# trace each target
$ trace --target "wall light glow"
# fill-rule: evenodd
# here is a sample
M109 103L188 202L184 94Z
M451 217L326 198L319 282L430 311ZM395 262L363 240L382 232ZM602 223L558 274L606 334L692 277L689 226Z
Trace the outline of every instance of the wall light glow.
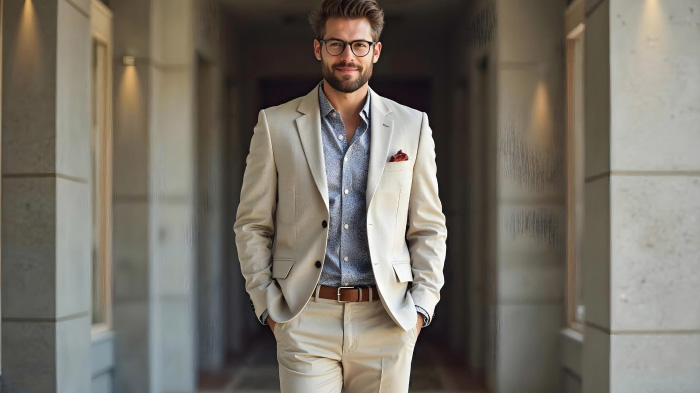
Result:
M122 77L119 83L118 92L118 108L119 118L123 120L123 126L128 129L134 127L139 127L138 121L141 119L141 95L139 78L136 67L128 66L124 68ZM136 124L124 124L130 121L134 121Z
M667 47L666 39L668 34L664 12L660 3L659 0L646 0L643 11L638 38L646 49L663 49Z
M535 143L545 150L553 144L553 133L554 131L552 115L551 102L545 81L539 81L535 89L531 110L531 135Z
M41 54L38 29L38 20L34 4L32 0L25 0L23 8L20 16L17 40L17 44L12 71L13 75L13 80L23 84L29 83L40 84L44 82L41 77L40 67L41 63Z

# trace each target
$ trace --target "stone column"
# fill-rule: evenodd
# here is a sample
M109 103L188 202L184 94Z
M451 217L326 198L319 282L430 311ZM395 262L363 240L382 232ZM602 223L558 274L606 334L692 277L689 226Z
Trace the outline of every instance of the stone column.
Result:
M223 36L221 22L223 18L221 6L215 0L200 0L195 3L197 17L195 21L195 44L198 61L196 67L195 137L196 141L195 175L194 187L197 191L196 225L198 229L196 262L198 286L197 290L198 346L199 355L197 361L201 373L218 373L224 370L227 351L225 332L228 323L225 296L228 286L225 270L225 234L229 231L225 228L224 193L223 174L231 170L224 167L224 154L231 154L225 148L222 104L224 91Z
M197 306L196 241L199 237L200 229L195 223L196 189L196 106L195 21L196 2L189 0L151 0L152 21L151 30L152 51L150 73L152 80L149 162L151 205L149 234L151 253L151 275L150 282L153 308L151 316L152 325L150 332L152 338L153 364L152 392L180 393L197 391Z
M3 2L2 145L2 389L8 392L28 391L90 393L91 300L90 113L90 0L58 0L48 1L10 0Z
M586 314L582 388L585 393L665 392L690 393L700 390L700 235L700 60L700 3L692 0L665 1L604 0L588 2L586 32L586 161L584 253L584 299Z
M195 82L193 16L194 7L191 0L122 0L113 2L115 18L115 228L114 232L115 294L114 317L117 340L115 392L191 392L196 390L195 297L194 240L196 236L194 221L194 114ZM135 66L124 66L122 56L135 56Z
M563 57L564 29L563 19L565 2L557 0L528 1L500 0L496 2L497 35L496 80L497 107L496 178L496 242L495 269L496 291L495 308L497 324L493 333L496 337L496 391L500 393L561 393L559 332L564 324L565 240L565 175L564 66Z
M152 325L152 288L149 263L151 251L149 241L150 209L149 168L150 147L149 126L151 112L150 93L153 82L150 59L151 47L150 35L152 14L150 1L130 0L110 1L114 17L114 148L113 257L113 326L115 333L115 357L114 392L151 392L151 381L153 377L152 339L149 333ZM122 60L126 55L135 57L135 65L125 65Z

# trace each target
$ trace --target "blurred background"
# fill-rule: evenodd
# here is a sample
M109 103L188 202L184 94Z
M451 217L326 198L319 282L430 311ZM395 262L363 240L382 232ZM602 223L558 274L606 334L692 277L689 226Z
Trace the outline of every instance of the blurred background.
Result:
M445 287L432 324L421 332L413 360L411 392L530 393L700 393L700 0L378 0L386 13L382 55L369 85L380 94L427 113L435 135L440 194L449 229ZM321 79L320 66L313 56L313 34L306 18L321 0L1 0L2 89L1 280L2 306L1 391L79 393L278 392L276 349L269 327L261 325L251 310L238 263L233 230L248 146L259 110L308 93Z

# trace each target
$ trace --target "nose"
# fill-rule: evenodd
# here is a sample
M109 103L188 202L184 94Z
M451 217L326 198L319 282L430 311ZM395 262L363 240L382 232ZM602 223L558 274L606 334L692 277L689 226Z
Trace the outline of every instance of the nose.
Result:
M340 59L345 60L351 60L354 58L354 54L351 49L351 44L348 43L344 48L342 53L339 55Z

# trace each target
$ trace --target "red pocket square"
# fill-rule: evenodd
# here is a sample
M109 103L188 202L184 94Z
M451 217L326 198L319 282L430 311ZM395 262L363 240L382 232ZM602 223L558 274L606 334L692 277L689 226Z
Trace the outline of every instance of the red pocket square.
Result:
M406 161L409 159L407 154L405 153L401 150L399 150L395 155L390 158L390 162Z

